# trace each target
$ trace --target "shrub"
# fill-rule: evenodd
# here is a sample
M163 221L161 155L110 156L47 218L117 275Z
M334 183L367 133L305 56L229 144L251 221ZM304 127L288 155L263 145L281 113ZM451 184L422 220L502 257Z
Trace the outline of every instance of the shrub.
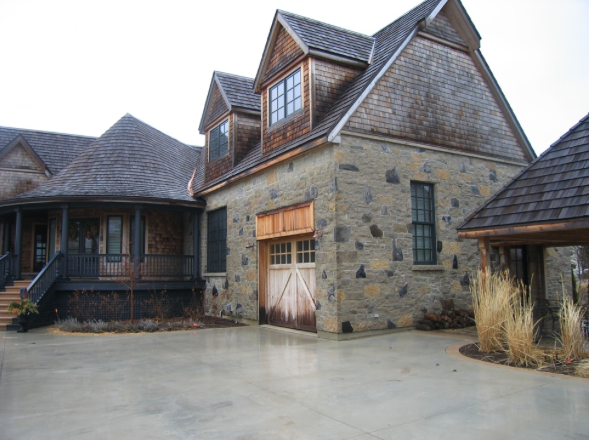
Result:
M80 332L81 330L82 325L78 321L76 318L70 318L72 317L56 321L55 324L57 328L61 331L68 332Z
M558 318L560 325L560 335L556 337L561 341L563 356L566 359L576 359L585 357L589 354L585 348L584 343L585 342L583 333L582 324L583 315L582 308L578 305L574 304L573 300L567 295L563 285L563 296L560 308L558 312Z

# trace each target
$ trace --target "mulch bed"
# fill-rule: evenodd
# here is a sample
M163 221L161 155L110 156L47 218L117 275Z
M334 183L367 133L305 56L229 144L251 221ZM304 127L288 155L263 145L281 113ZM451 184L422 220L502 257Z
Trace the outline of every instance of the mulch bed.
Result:
M536 370L537 366L514 366L516 365L507 362L508 355L502 352L481 352L478 345L473 343L461 347L459 351L463 355L475 359L491 363L532 370ZM565 363L560 365L548 366L537 371L575 376L574 371L578 361L573 360L569 363Z
M247 326L247 324L241 323L234 320L210 316L199 317L198 320L199 328L221 328L236 327Z

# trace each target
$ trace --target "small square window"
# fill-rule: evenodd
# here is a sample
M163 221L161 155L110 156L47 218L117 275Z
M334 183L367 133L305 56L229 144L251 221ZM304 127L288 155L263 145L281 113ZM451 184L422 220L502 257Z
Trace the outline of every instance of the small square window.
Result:
M290 75L270 89L270 123L271 125L289 116L302 108L301 87L301 71L299 69Z

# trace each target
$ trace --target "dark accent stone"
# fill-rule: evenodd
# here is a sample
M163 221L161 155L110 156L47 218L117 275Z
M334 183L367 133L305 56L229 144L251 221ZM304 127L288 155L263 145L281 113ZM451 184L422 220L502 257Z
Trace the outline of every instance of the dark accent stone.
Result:
M460 204L458 199L454 198L452 198L451 201L451 207L455 208L459 208Z
M364 244L362 242L356 241L355 244L355 249L359 251L364 250Z
M278 190L273 188L272 187L269 191L269 194L271 199L275 199L278 198Z
M229 257L230 253L230 248L228 247L226 247L226 255L228 255Z
M337 242L349 242L351 234L351 227L349 226L336 226L334 229L334 241Z
M422 171L426 173L430 173L432 172L432 168L429 162L425 162L422 167Z
M490 170L489 177L490 180L494 182L497 182L498 180L496 170Z
M376 225L374 224L370 226L370 231L372 236L376 238L382 238L383 236L383 231Z
M233 222L236 223L238 222L240 217L239 214L240 213L236 213L233 218Z
M370 189L368 188L367 187L364 191L364 199L366 203L370 203L373 201Z
M340 164L339 167L339 169L344 170L356 172L359 172L359 170L356 166L349 164Z
M328 223L327 219L321 218L317 220L316 224L318 228L322 228L326 227Z
M216 285L214 285L212 289L212 296L216 297L217 295L218 297L218 291L216 287Z
M236 310L242 308L243 308L242 304L238 303L237 302L236 309Z
M243 236L243 234L244 230L242 226L239 231L239 236Z
M364 265L360 265L360 266L356 273L356 278L366 278L366 274L365 270Z
M328 301L331 302L335 301L335 289L334 287L330 287L328 290Z
M316 300L316 310L321 310L321 302L320 304L319 300Z
M315 244L315 250L317 251L321 250L320 241L318 238L314 240Z
M394 169L388 170L386 171L385 178L387 183L395 184L399 184L400 183L400 179L397 172L396 168L392 168Z
M383 143L380 145L383 153L389 153L391 152L390 148L387 144Z
M381 211L381 215L389 215L388 211L388 207L386 206L382 206Z
M307 201L315 199L318 197L318 191L316 186L312 185L311 186L308 191L305 192L305 198Z
M408 293L408 283L407 283L400 289L399 289L398 293L400 298L404 298Z
M464 163L462 163L461 166L460 170L462 173L466 173L466 167Z
M403 261L403 250L402 248L398 248L396 244L396 239L393 239L392 244L393 248L392 257L393 261Z
M361 146L350 146L351 149L358 150L363 150L365 149Z
M246 256L242 254L241 264L244 266L248 265L249 264L249 260Z
M437 241L437 251L438 253L442 252L443 248L443 242L441 241Z
M368 214L362 214L362 218L361 216L362 221L368 223L372 222L372 215Z
M367 314L369 314L373 313L374 308L374 304L373 306L369 306L366 311Z
M452 269L458 269L458 260L456 255L455 254L453 258Z
M241 278L240 275L235 275L235 282L241 282Z
M332 193L338 191L338 187L337 178L333 178L330 184L329 189L328 188L329 193Z
M395 274L394 270L385 270L385 273L388 278L393 277Z
M321 278L323 279L327 279L327 274L325 270L323 270L322 273Z
M427 151L423 148L418 148L417 151L419 153L424 153Z
M389 329L393 329L397 328L396 324L390 319L387 319L387 328Z
M246 218L246 222L249 222L250 220L250 215L247 215Z
M256 237L256 230L254 229L252 233L253 237Z
M480 195L480 192L478 186L474 185L472 187L471 185L471 190L473 194L478 195Z
M342 332L345 333L352 333L354 330L349 320L344 322L342 322Z
M228 289L229 286L227 278L223 284L223 289L226 289L224 290Z
M442 219L444 222L448 224L451 223L452 219L451 216L443 216Z
M290 162L287 169L287 173L293 172L293 162Z
M460 282L461 286L466 287L470 285L470 277L468 271L460 280Z

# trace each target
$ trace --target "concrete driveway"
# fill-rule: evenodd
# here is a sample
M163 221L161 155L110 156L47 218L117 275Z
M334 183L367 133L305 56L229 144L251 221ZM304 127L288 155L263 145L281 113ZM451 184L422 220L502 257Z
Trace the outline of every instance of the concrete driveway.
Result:
M321 339L262 326L172 333L94 336L88 335L53 335L41 329L24 334L8 333L2 336L0 383L0 439L370 439L560 439L589 439L589 382L497 368L449 357L445 349L459 340L453 337L411 332L340 342Z

